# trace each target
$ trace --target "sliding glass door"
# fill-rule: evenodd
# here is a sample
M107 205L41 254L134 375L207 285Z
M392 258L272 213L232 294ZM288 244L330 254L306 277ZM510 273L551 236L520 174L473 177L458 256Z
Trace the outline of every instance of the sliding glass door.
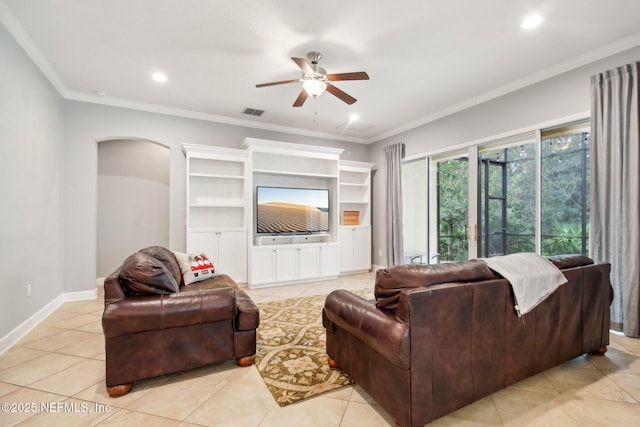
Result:
M432 216L430 247L430 262L448 262L465 260L476 256L476 223L475 218L477 210L474 203L476 196L474 181L469 179L477 170L477 166L469 158L475 158L475 148L462 152L458 152L447 156L431 158L431 180L430 203Z
M536 246L535 235L536 213L536 178L536 144L535 135L527 135L480 148L478 158L478 189L479 193L478 220L479 239L478 246L478 253L481 258L519 252L535 252Z
M448 153L429 157L427 161L429 173L427 250L421 245L419 252L425 252L429 258L419 257L421 263L449 262L521 252L535 252L544 255L567 254L588 254L589 214L589 122L583 122L556 128L541 130ZM408 214L427 217L422 207ZM405 242L415 238L405 226Z

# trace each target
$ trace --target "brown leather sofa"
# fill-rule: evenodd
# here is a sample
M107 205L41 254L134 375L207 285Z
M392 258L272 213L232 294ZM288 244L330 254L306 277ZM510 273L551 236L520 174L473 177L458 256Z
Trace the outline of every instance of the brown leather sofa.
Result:
M102 322L105 337L106 359L106 388L111 397L121 396L130 392L134 381L176 372L233 359L241 366L250 366L254 361L256 346L256 330L259 324L259 310L247 294L238 288L232 278L226 275L220 275L185 286L179 265L173 253L165 248L156 246L143 249L127 258L117 270L104 280L105 306Z
M568 280L531 311L518 318L514 308L514 300L510 284L479 260L430 266L410 265L387 268L377 272L375 291L377 301L369 301L344 290L333 291L326 299L323 314L323 323L327 331L326 348L330 365L343 370L395 419L397 426L420 426L516 382L586 353L593 352L604 353L609 342L609 307L613 293L609 280L610 264L596 264L585 256L559 256L550 258Z

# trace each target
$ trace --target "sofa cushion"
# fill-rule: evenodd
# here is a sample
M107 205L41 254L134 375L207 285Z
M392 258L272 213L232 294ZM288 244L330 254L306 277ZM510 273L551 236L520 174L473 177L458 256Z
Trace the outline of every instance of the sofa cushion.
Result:
M180 267L175 256L173 252L168 249L161 246L152 246L140 250L140 252L150 255L164 264L171 273L175 279L178 284L180 285L182 281L182 275Z
M207 279L193 283L186 287L180 289L183 291L204 290L221 288L230 287L234 289L238 289L238 286L233 279L229 276L225 274L217 274Z
M404 265L391 267L377 271L374 291L378 307L395 310L398 304L400 293L403 289L422 287L451 282L467 282L494 279L496 276L483 262L476 260L469 261L428 265Z
M142 252L138 252L129 256L123 263L119 271L119 280L124 291L129 296L155 294L164 294L177 292L179 288L179 284L164 263L149 254Z
M185 286L190 284L208 279L214 276L215 270L213 263L209 260L208 256L203 253L197 254L188 254L180 252L173 252L176 258L182 274L183 281Z

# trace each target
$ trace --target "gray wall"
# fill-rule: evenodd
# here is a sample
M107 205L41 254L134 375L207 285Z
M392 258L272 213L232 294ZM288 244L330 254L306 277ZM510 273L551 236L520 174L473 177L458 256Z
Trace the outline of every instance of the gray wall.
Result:
M377 142L369 147L369 161L378 164L378 170L373 180L373 263L382 266L387 265L386 255L385 228L385 184L383 147L393 143L402 141L405 145L405 156L409 157L428 152L473 142L588 112L590 108L590 76L602 71L618 66L640 60L640 46L543 81L411 130Z
M97 277L105 277L116 269L128 255L144 247L157 245L169 247L169 213L170 203L169 180L169 148L144 140L111 140L98 142L97 237Z
M64 159L63 101L49 82L13 40L0 24L0 251L0 339L63 292L62 269L63 262L62 207L62 194ZM27 297L27 284L32 284L32 295Z

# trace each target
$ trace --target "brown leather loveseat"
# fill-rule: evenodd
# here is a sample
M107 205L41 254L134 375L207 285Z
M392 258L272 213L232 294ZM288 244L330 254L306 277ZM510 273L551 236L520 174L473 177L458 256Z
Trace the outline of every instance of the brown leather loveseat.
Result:
M323 323L327 331L326 348L332 367L342 369L403 427L420 426L518 381L589 352L605 352L609 341L609 309L612 293L609 263L596 264L585 256L559 256L549 258L568 280L532 310L520 317L516 314L513 293L509 282L491 270L480 260L427 266L411 265L393 267L377 271L375 291L377 301L368 301L346 290L333 291L326 299L323 314Z
M248 366L253 363L256 350L256 332L259 322L259 310L246 293L239 289L233 279L226 275L220 275L185 286L180 267L173 252L163 247L156 246L143 249L127 258L117 270L105 279L105 307L102 321L105 338L106 358L106 388L111 397L121 396L130 392L134 381L190 369L234 358L239 366Z

